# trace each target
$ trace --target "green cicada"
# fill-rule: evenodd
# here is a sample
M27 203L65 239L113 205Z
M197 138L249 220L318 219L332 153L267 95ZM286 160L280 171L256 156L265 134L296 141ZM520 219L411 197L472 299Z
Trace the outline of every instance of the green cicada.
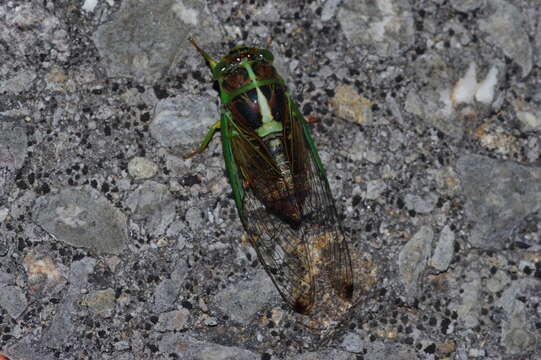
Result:
M353 292L353 276L347 240L342 231L325 171L303 116L289 94L286 85L273 66L273 55L269 50L240 46L234 47L219 61L214 60L191 39L192 44L205 59L212 72L213 78L219 85L221 104L221 119L212 126L197 151L184 156L187 158L204 151L216 131L220 130L227 173L240 218L260 261L284 300L298 313L310 313L320 291L319 280L323 274L341 298L350 302Z

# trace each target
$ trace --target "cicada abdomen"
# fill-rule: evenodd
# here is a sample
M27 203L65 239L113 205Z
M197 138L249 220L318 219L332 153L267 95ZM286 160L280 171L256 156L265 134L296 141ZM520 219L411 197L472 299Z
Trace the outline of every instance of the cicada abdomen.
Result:
M267 50L240 46L232 48L219 62L212 59L192 41L194 45L207 62L219 86L222 109L221 120L214 124L197 151L186 157L202 152L207 146L216 130L220 129L227 172L240 218L260 261L285 301L298 312L307 313L312 309L318 292L315 277L325 273L339 296L349 301L353 292L353 280L350 257L346 238L342 232L324 168L303 117L289 95L286 85L273 66L273 55Z

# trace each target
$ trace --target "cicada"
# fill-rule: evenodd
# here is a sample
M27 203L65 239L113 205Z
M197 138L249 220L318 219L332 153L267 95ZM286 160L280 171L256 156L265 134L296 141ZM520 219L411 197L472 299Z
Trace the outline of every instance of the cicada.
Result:
M278 74L273 64L274 57L269 50L242 46L233 47L220 61L214 60L194 42L190 40L199 53L204 57L219 88L221 104L221 118L211 127L197 151L184 156L190 157L205 150L217 130L221 132L222 145L227 173L240 219L258 258L284 300L297 312L305 314L313 310L316 297L322 292L315 278L325 274L336 294L346 301L351 301L354 286L352 270L347 238L342 231L325 170L305 120L289 93L283 79Z

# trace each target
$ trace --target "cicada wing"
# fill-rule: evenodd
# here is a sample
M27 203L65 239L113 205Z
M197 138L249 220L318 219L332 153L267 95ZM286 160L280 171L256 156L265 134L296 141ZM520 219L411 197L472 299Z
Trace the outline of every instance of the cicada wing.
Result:
M260 261L283 298L294 310L300 313L308 313L314 304L315 292L312 263L307 245L301 233L292 229L289 225L268 211L254 195L251 189L247 189L244 204L246 218L244 222L252 244L258 255Z
M303 117L294 103L290 100L289 130L292 136L288 136L290 157L299 193L302 193L302 215L303 219L301 231L309 245L318 249L322 259L314 259L315 262L325 264L334 289L344 299L351 300L353 293L353 275L347 239L342 230L324 168Z
M255 194L253 190L263 191L265 185L273 182L277 176L277 170L273 168L272 161L264 148L257 146L257 138L248 136L235 127L227 112L222 119L222 139L227 171L233 190L240 218L261 263L286 303L299 313L305 313L309 312L314 303L315 293L312 265L306 244L302 236L277 216L268 211Z

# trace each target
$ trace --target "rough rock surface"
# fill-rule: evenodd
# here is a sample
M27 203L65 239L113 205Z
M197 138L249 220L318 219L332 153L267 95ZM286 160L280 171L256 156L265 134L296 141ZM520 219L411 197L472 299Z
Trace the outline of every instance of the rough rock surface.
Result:
M17 360L119 359L368 360L385 359L537 359L541 346L541 10L537 0L332 0L286 1L134 0L0 0L0 353ZM218 94L204 61L187 40L192 37L217 60L236 44L270 48L290 93L306 118L320 121L308 124L326 170L343 228L348 235L356 280L355 300L340 323L294 313L282 300L245 237L226 176L218 132L204 153L185 160L181 156L196 150L211 125L220 119ZM349 304L331 296L328 288L318 288L327 304Z

